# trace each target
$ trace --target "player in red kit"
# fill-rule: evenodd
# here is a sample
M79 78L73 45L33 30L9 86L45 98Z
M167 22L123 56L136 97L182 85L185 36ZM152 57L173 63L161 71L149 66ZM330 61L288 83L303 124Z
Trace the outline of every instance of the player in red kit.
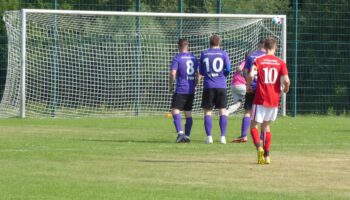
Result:
M287 93L289 90L290 82L286 63L282 60L274 55L277 47L277 41L272 37L270 37L265 40L266 55L259 57L256 61L248 77L248 84L252 81L255 75L257 75L257 87L253 103L252 114L251 133L253 140L258 152L258 164L270 164L270 159L269 155L271 142L271 133L269 125L271 121L275 121L278 111L278 106L279 104L281 91ZM262 127L261 133L263 134L262 141L260 139L260 135L258 129L258 124L262 124L261 129Z

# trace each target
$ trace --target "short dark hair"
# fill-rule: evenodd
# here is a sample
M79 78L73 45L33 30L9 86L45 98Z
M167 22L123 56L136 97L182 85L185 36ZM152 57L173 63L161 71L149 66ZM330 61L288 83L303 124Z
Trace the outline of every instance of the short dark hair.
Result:
M210 46L219 46L221 42L221 39L219 35L212 35L210 38Z
M260 49L264 48L265 44L265 42L266 38L262 38L259 40L258 47Z
M273 37L269 37L265 39L264 48L267 50L271 50L277 46L277 40Z
M180 38L178 41L178 44L179 48L184 48L184 47L189 45L189 43L188 39L184 38Z

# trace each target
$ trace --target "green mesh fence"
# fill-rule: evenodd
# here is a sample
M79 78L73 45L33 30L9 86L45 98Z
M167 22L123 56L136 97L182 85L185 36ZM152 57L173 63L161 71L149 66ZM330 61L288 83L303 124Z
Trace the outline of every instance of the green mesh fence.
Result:
M4 10L17 10L21 8L49 8L83 10L139 11L150 12L175 12L198 13L229 13L279 14L286 14L288 18L288 63L292 84L291 90L287 97L287 114L349 114L350 104L350 69L349 65L350 57L350 4L348 0L271 0L267 2L263 0L62 0L58 1L52 0L2 0L0 6L0 15L2 16ZM7 39L4 24L1 19L0 24L0 94L2 94L6 77L7 53Z

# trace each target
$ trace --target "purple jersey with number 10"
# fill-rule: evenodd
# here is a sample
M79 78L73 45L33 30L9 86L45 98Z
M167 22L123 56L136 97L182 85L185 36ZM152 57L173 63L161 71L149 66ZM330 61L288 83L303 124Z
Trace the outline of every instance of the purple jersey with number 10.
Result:
M225 51L218 48L211 48L207 50L206 50L201 53L199 70L201 75L204 76L203 88L205 89L212 88L226 88L227 86L227 82L226 77L230 71L231 63L228 55Z
M175 93L182 94L194 94L195 92L196 80L196 73L198 69L198 62L196 58L192 53L188 52L184 53L180 53L175 56L174 57L170 68L177 71L176 76L176 88Z

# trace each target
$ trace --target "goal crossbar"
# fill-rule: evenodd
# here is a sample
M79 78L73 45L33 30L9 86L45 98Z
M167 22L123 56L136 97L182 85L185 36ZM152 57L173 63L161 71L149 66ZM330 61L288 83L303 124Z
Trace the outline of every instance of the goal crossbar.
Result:
M22 9L22 12L27 13L57 14L78 15L89 15L112 16L129 16L152 17L174 17L197 18L259 18L263 19L276 17L285 18L286 18L286 15L276 15L254 14L213 14L191 13L172 13L150 12L130 12L108 11L92 11L70 10L60 10L40 9Z

